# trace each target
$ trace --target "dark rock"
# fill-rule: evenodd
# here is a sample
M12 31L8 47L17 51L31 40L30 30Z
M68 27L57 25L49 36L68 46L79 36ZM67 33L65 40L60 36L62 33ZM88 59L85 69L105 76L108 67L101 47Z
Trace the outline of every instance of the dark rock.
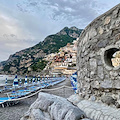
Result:
M106 105L111 105L111 104L115 105L115 102L116 100L110 96L102 96L101 99L102 102L108 104Z

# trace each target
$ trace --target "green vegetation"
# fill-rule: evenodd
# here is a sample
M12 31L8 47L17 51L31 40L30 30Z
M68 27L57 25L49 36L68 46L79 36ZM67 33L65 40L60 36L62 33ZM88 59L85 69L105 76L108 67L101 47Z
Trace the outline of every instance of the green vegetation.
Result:
M74 39L75 40L79 35L80 37L80 34L82 30L83 29L79 29L75 27L71 27L71 28L66 27L61 30L61 31L56 34L50 35L43 40L45 41L40 42L36 45L32 47L25 49L19 52L14 53L16 54L11 55L7 61L2 62L3 67L3 71L11 72L12 74L12 71L10 71L10 67L12 67L12 66L17 68L17 72L21 74L21 73L25 73L24 74L28 72L28 67L31 67L33 71L40 71L44 69L47 63L47 61L42 60L45 54L48 54L58 52L60 48L66 46L68 42L69 43L72 43ZM24 60L28 60L28 62L30 58L30 60L29 64L30 63L33 65L26 67L25 68L26 64L25 62L24 65L21 65L21 61ZM25 66L23 67L21 69L21 66Z
M40 60L39 62L33 64L31 67L33 71L39 71L43 70L48 62L44 60Z
M3 71L9 71L9 70L11 66L11 64L6 65L4 66Z
M50 40L46 40L43 45L42 49L45 53L49 54L50 53L54 53L60 49L60 47L64 47L67 43L71 43L74 39L71 37L67 35L50 35L52 36L48 36Z
M64 46L68 44L66 43L71 43L77 38L71 37L73 33L77 34L79 36L82 31L82 29L75 28L77 29L75 30L71 28L66 27L63 29L58 33L53 35L48 35L50 36L46 37L44 41L39 43L39 44L36 45L31 48L34 49L41 49L47 54L54 53L58 51L60 47L64 47Z

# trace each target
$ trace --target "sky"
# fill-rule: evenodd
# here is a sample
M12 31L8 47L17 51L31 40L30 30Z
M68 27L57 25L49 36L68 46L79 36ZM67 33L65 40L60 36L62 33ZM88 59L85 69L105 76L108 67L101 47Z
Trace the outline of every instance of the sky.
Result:
M91 22L97 17L110 9L116 5L120 3L120 1L118 0L0 0L0 61L3 61L8 59L10 55L15 53L16 52L26 48L31 47L39 42L45 40L43 39L49 35L54 34L58 32L65 27L70 27L75 26L80 29L83 29Z

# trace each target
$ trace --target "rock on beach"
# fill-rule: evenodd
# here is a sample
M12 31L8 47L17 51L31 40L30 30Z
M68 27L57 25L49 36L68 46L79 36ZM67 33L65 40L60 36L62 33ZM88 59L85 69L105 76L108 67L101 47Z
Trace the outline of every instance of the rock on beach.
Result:
M68 99L63 98L58 96L52 95L45 93L40 92L38 96L38 98L30 107L28 111L21 120L79 120L85 118L86 118L86 117L85 113L76 106L75 106L68 101L66 100Z

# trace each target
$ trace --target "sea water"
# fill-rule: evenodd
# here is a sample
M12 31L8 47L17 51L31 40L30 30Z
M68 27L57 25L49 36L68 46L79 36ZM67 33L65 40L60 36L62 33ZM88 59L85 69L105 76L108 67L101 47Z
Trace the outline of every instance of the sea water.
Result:
M6 81L7 78L7 84L12 84L15 77L15 75L0 75L0 86L4 86ZM18 75L17 78L19 79L22 78L20 79L25 79L25 76L22 76Z
M14 75L0 75L0 86L4 86L5 84L6 78L9 82L12 81L14 79Z

